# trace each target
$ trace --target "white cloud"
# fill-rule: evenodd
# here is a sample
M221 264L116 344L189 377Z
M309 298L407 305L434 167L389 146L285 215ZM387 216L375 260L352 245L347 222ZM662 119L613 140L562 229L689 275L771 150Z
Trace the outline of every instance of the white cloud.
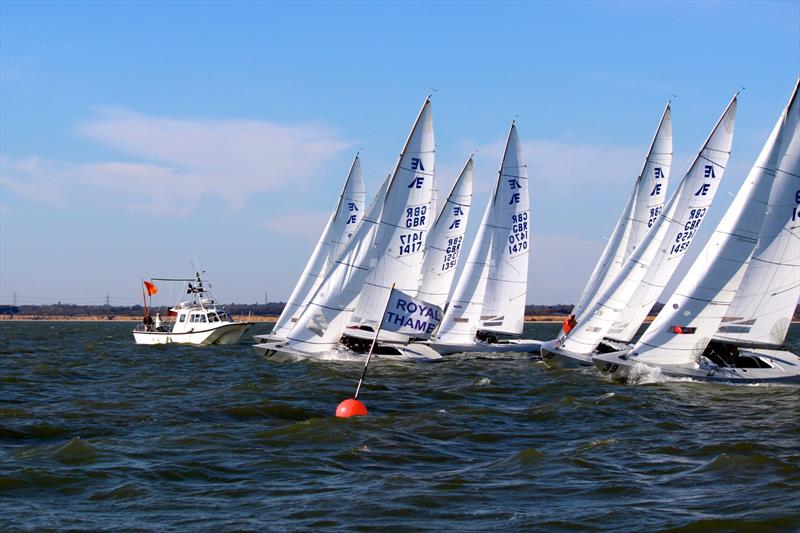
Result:
M91 191L91 198L115 205L161 213L186 213L192 210L203 197L220 197L233 209L241 208L250 195L307 183L309 187L323 165L353 143L340 139L331 129L315 124L285 126L256 120L193 120L149 116L121 109L104 109L99 117L80 124L78 132L100 144L125 154L126 158L89 162L54 161L38 157L19 159L3 156L1 177L5 186L19 194L57 205L77 187Z

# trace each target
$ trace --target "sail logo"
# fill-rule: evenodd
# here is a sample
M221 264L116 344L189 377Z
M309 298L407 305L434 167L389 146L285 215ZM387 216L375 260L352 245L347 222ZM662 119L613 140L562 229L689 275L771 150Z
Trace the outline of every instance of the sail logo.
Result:
M704 177L707 178L716 178L715 173L713 165L706 165L704 168Z
M509 202L508 205L510 205L521 202L520 201L520 193L513 193Z
M650 196L655 196L661 193L661 185L659 182L657 185L656 183L651 193L650 192Z
M460 227L460 225L461 219L457 219L452 222L452 224L447 228L450 229L455 229Z
M348 202L348 210L352 212L353 211L357 211L359 210L356 203L354 202Z
M418 176L411 181L407 188L414 188L421 189L423 186L424 181L424 177Z
M708 191L709 191L710 185L709 183L706 183L702 185L701 186L696 193L693 194L696 196L703 196L707 195Z
M663 171L661 167L655 167L654 170L654 175L655 179L660 179L664 177Z
M425 169L420 158L412 158L411 161L411 169L415 171L419 170L420 171L424 172L426 170Z
M509 185L512 190L517 189L521 189L522 187L520 183L517 178L512 178L508 180Z

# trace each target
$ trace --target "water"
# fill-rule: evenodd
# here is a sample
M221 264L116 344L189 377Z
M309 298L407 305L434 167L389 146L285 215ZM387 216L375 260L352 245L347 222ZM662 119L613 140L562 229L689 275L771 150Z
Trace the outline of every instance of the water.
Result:
M729 386L676 381L627 386L605 381L592 370L554 372L522 356L497 358L458 356L437 364L380 363L372 368L361 396L370 410L369 417L344 420L332 417L337 403L352 394L361 367L360 363L271 363L251 352L247 337L238 345L225 347L136 347L130 334L131 323L0 323L0 529L310 530L578 530L715 530L794 531L800 527L800 390L778 386ZM526 325L526 337L549 339L556 335L558 324ZM793 324L788 342L795 352L800 348L800 327ZM270 326L260 325L252 333L264 333Z

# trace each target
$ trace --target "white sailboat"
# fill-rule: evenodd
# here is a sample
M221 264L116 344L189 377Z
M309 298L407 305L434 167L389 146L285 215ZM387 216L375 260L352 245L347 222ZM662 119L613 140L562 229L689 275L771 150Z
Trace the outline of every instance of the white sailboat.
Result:
M592 366L591 357L626 310L636 301L639 314L646 308L638 323L643 320L679 264L695 235L716 194L730 155L736 114L737 94L733 97L701 149L653 228L648 233L610 285L587 312L586 318L565 335L542 346L542 358L548 366L565 367ZM625 350L625 345L615 348Z
M800 357L780 348L785 339L790 321L800 296L800 158L800 102L798 81L788 103L736 197L701 254L654 321L648 328L629 354L611 353L593 357L594 363L602 371L623 379L640 372L656 369L663 375L735 383L790 382L800 383Z
M418 295L420 299L444 309L451 290L459 259L469 218L472 199L473 181L473 159L471 155L454 184L432 227L426 244Z
M362 217L365 201L365 189L359 156L357 154L354 159L338 201L300 277L271 333L267 335L254 336L257 342L272 342L284 339L287 335L327 273L333 268L335 261L352 236Z
M414 295L418 290L425 240L431 217L430 209L434 160L433 126L430 100L426 99L389 179L382 202L376 201L360 223L331 270L317 289L284 341L275 343L263 343L255 346L259 352L272 356L324 358L332 353L346 351L339 341L351 321L357 301L365 311L361 318L366 321L379 321L393 282L399 290ZM411 359L434 359L440 357L427 346L411 343L397 346L384 346L375 354L386 357L393 356ZM379 276L371 275L376 270Z
M156 345L161 344L184 344L199 345L222 344L235 344L253 323L235 321L223 306L218 305L210 291L205 285L198 271L194 278L153 278L148 282L143 282L147 295L154 295L159 291L153 282L158 281L187 283L186 293L193 295L191 300L181 302L169 309L170 315L163 320L159 313L152 319L152 312L145 307L144 323L137 326L133 332L136 344Z
M622 269L625 263L639 246L662 212L667 192L672 160L672 128L671 107L669 102L664 110L632 192L612 234L572 313L577 322L584 322L587 318L586 311L593 307Z
M429 343L438 353L445 354L464 352L511 352L538 353L540 345L538 341L515 338L522 334L528 281L527 277L530 251L530 211L529 184L516 126L512 123L508 136L503 158L492 195L488 204L465 268L458 282L435 339Z

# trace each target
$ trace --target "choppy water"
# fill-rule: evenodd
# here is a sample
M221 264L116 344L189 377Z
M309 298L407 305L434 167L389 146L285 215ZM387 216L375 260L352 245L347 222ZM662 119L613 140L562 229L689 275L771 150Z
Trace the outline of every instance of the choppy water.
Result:
M603 381L594 371L552 371L523 357L489 358L457 356L436 365L382 362L373 366L361 396L371 411L369 417L343 420L332 416L338 402L351 395L361 367L360 363L272 363L249 349L249 337L230 347L136 347L125 323L0 323L0 529L317 530L644 530L709 530L796 531L800 526L800 390L788 387L730 386L677 382L625 385ZM558 325L527 325L526 336L548 339L556 334ZM793 324L789 342L795 352L800 348L800 327Z

